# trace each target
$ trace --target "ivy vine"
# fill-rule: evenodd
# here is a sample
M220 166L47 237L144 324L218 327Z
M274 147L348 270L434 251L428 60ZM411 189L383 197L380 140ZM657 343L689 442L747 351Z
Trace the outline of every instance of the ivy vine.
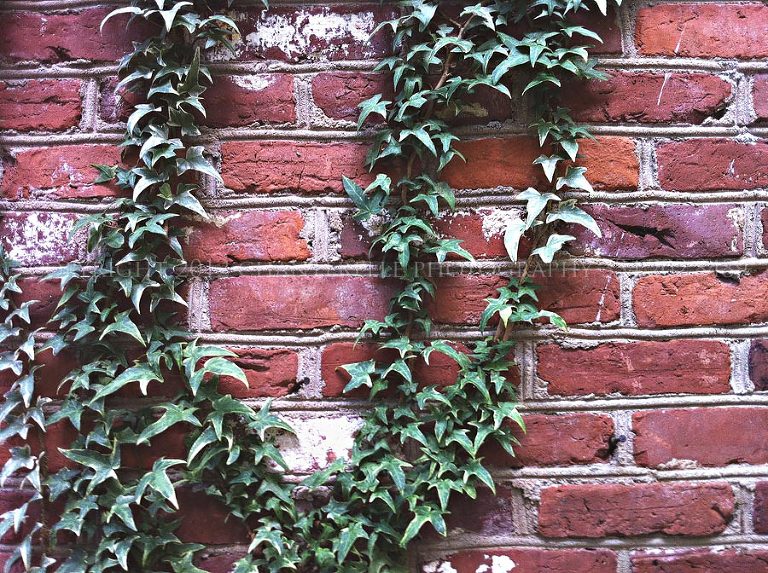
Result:
M201 146L188 145L205 113L202 95L213 79L201 56L202 50L231 44L237 24L201 0L135 0L108 15L147 20L157 31L120 62L121 85L146 96L127 120L123 157L135 166L99 166L99 182L113 181L122 194L107 211L81 220L73 231L86 232L93 271L73 264L48 276L60 281L63 293L52 322L57 331L40 349L73 354L79 365L60 382L61 400L51 404L36 388L36 332L29 329L29 302L16 305L10 295L20 291L11 264L0 251L0 307L4 313L0 370L8 370L14 379L4 399L2 441L17 440L1 476L30 491L29 501L1 517L0 534L13 530L21 539L7 569L19 560L26 571L92 572L143 571L200 572L194 561L202 547L178 537L178 488L195 487L224 503L250 530L251 544L234 571L401 572L412 566L411 542L428 526L444 536L453 496L476 496L480 488L495 488L483 453L492 443L514 456L516 430L525 427L510 374L515 328L545 320L564 328L563 318L539 306L531 276L534 263L549 263L572 237L560 231L564 224L579 224L599 234L595 220L563 195L570 189L591 191L585 168L579 165L579 140L590 135L571 118L556 89L568 78L600 78L588 53L598 34L572 22L572 14L598 7L605 14L607 0L499 0L457 4L437 1L408 0L400 16L380 25L393 35L393 52L377 68L391 74L394 98L379 94L362 103L358 127L377 114L386 122L374 135L367 162L376 179L365 188L344 177L344 190L357 207L354 217L376 231L372 249L381 262L381 276L400 284L384 320L366 320L359 337L378 341L378 358L344 366L349 376L346 392L367 388L371 405L348 460L339 460L296 486L284 480L279 469L289 470L274 442L275 431L292 432L266 405L257 411L217 389L221 375L246 380L227 350L194 342L183 326L182 270L186 266L180 243L185 216L208 217L198 198L201 177L220 178ZM512 261L517 261L521 237L529 237L531 253L483 312L480 327L496 330L467 349L433 337L429 305L437 290L424 262L444 263L449 256L473 260L457 239L441 237L434 220L455 207L454 191L439 177L448 164L462 160L452 122L477 89L493 89L512 99L513 78L526 78L521 93L534 104L541 156L536 159L551 185L545 192L530 188L517 195L525 212L509 223L503 240ZM423 386L414 370L437 351L456 362L457 379L444 387ZM70 447L60 450L68 464L49 475L42 433L62 423L76 435ZM185 452L177 458L159 456L146 466L127 462L148 458L134 452L173 434L185 436Z

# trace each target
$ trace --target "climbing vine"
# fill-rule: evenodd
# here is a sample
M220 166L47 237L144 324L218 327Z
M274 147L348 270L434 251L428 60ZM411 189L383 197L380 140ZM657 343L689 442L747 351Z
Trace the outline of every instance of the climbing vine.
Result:
M372 250L381 261L381 275L399 286L384 320L366 320L359 338L378 341L376 358L343 367L349 375L348 392L366 388L372 403L348 460L339 460L296 487L283 480L278 468L288 469L273 441L275 432L292 430L265 406L256 411L217 389L221 375L246 380L226 349L199 344L183 329L182 269L186 266L180 243L184 217L208 218L198 198L201 177L220 178L201 146L188 145L205 113L202 94L212 81L201 51L230 44L238 26L203 0L135 0L108 15L144 20L156 31L120 62L120 85L146 96L127 120L123 159L134 166L99 166L100 182L112 181L122 193L107 212L82 219L73 231L87 233L92 269L71 265L48 276L60 281L63 293L52 322L58 331L42 348L75 356L78 365L60 382L64 398L44 416L44 401L35 391L35 338L19 322L29 324L28 303L16 307L7 296L18 289L9 263L3 261L0 306L6 313L2 367L14 375L3 407L9 421L1 436L25 439L62 424L76 437L62 452L67 464L47 476L44 447L16 446L2 476L33 487L30 502L3 517L0 533L12 529L23 535L15 557L30 571L90 572L135 571L201 572L193 562L202 546L178 537L179 488L196 488L223 502L249 529L252 543L234 571L397 572L409 569L410 545L428 526L443 535L454 495L475 497L480 488L495 488L484 454L491 445L514 455L517 431L524 427L511 374L515 327L546 321L565 328L562 318L538 305L532 270L538 262L549 264L571 237L560 227L574 223L600 233L593 219L564 195L570 190L591 191L585 168L579 165L579 140L590 134L570 118L559 89L568 78L600 78L588 51L599 36L570 18L574 13L607 5L578 0L490 1L462 4L409 0L399 17L380 26L393 37L393 52L377 68L391 75L394 98L378 94L361 104L359 128L378 115L385 123L375 133L366 162L376 177L366 188L345 177L344 190L357 207L354 217L374 233ZM437 290L424 262L444 263L449 256L473 260L457 240L439 235L434 220L455 207L454 191L440 178L446 166L462 161L453 121L479 89L493 89L512 99L515 86L532 106L542 154L536 159L550 185L544 191L530 188L516 195L525 210L508 224L503 242L515 263L523 236L531 245L530 254L486 308L479 327L496 331L468 347L433 337L429 305ZM456 379L443 386L425 386L417 372L436 352L455 362ZM152 456L153 444L184 437L185 447L176 457ZM42 506L33 518L30 503Z

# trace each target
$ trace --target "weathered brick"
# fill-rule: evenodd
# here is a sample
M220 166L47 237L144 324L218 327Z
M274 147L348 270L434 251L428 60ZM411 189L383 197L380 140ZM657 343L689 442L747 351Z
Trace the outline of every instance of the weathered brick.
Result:
M536 140L526 136L516 136L504 138L491 138L458 142L456 148L465 155L468 162L454 161L443 172L445 181L456 188L490 188L499 186L524 187L546 184L542 169L532 163L542 152ZM639 169L634 143L630 138L607 136L596 141L582 140L580 149L584 157L583 166L588 169L587 177L595 189L630 189L637 186Z
M195 491L189 488L182 488L177 491L177 495L181 517L180 526L176 533L184 542L193 543L202 543L206 545L221 545L248 542L247 529L240 519L232 515L223 503L209 496L202 491Z
M522 499L520 491L500 485L496 489L496 495L486 488L479 489L475 500L465 496L452 495L448 509L450 513L446 518L447 529L480 534L485 536L496 535L509 535L521 532L520 523L515 523L514 514L514 505L517 499L518 504ZM432 535L436 540L438 535Z
M730 350L725 343L714 341L690 340L671 340L662 342L646 341L629 343L617 342L606 343L590 348L564 348L554 344L540 345L537 350L538 360L538 376L547 383L547 392L552 395L622 394L631 395L684 393L701 394L724 393L730 391Z
M34 80L0 81L0 129L23 131L58 131L77 126L81 116L81 99L80 92L82 84L80 80L72 79L56 80L52 79Z
M289 123L295 121L296 117L293 77L289 74L256 74L247 76L235 76L215 77L213 86L204 94L207 115L204 124L211 127L241 127L267 123Z
M196 566L209 573L231 573L235 566L236 562L243 558L243 552L235 550L212 554L206 552L202 553L195 561Z
M761 32L768 23L768 6L755 2L742 4L741 3L665 3L638 9L635 38L639 52L644 55L655 55L689 57L760 58L768 56L768 38Z
M371 179L364 164L369 145L362 143L315 143L283 141L260 141L256 142L225 142L222 146L222 176L227 187L236 191L264 193L289 190L314 193L342 192L342 174L361 182Z
M722 408L700 408L641 411L633 414L635 460L639 465L655 467L677 460L691 460L703 466L720 466L737 463L762 464L768 462L768 445L761 434L768 423L768 409L756 407L726 407Z
M115 17L106 23L102 32L98 29L102 20L110 12L109 8L92 8L78 11L56 12L45 13L30 11L17 11L4 14L4 32L0 37L0 60L12 62L30 60L52 63L83 59L98 61L116 61L132 50L131 41L140 41L151 28L140 22L126 28L128 16Z
M305 222L301 213L294 210L277 210L271 211L237 210L239 211L214 211L211 223L198 223L190 229L186 240L185 253L188 261L220 265L228 265L251 261L277 261L306 260L310 254L307 240L301 236L304 230Z
M388 35L383 32L370 36L378 22L391 18L394 14L392 8L383 8L378 4L365 5L297 6L277 6L268 10L258 9L239 12L236 17L243 40L235 45L235 55L222 49L218 52L217 59L258 60L266 59L298 63L316 61L335 61L349 59L376 59L387 53L390 47Z
M615 553L605 549L550 549L528 548L511 548L509 549L475 550L463 551L424 565L422 569L422 573L435 573L445 571L454 573L494 573L498 571L511 571L518 568L521 573L529 572L564 573L615 573L617 564Z
M754 76L753 97L753 101L754 107L758 120L764 120L768 119L768 75L762 74Z
M541 277L534 277L535 283L543 285L538 294L543 308L559 313L570 323L611 322L619 317L619 286L618 279L614 273L592 270L573 272L564 272L553 270L551 276ZM433 317L436 321L453 324L476 323L487 304L485 298L497 295L496 289L507 284L506 279L491 276L459 275L459 276L437 278L437 298L433 305Z
M323 349L321 360L321 372L324 383L323 395L329 397L339 397L344 395L343 390L349 380L349 375L338 368L343 365L368 360L375 358L382 359L396 357L396 352L377 350L377 345L340 342L329 345ZM414 379L424 386L444 386L455 382L459 369L455 361L440 353L436 352L431 354L429 365L420 359L413 365ZM355 397L368 397L367 388L362 391L351 395ZM459 350L466 350L464 346L459 345Z
M602 232L602 238L581 226L571 225L567 227L567 232L577 237L567 248L572 254L634 260L649 258L717 258L743 255L743 213L740 207L728 204L706 205L647 205L636 207L591 205L586 209L593 215Z
M241 381L228 377L222 378L220 382L220 391L238 398L282 397L291 394L297 389L298 355L296 351L288 349L231 348L238 356L230 360L242 368L248 381L247 388Z
M612 72L606 81L582 81L570 83L569 105L573 108L575 118L581 121L597 123L601 122L658 123L663 122L700 123L725 107L732 90L728 82L714 75L693 73Z
M768 534L768 482L762 481L757 483L755 489L754 512L753 523L755 532L763 534Z
M328 72L319 74L312 79L313 100L328 118L339 120L357 121L359 113L358 104L378 93L383 94L383 99L392 101L391 79L381 73ZM464 98L463 105L457 117L452 113L446 118L456 124L484 124L494 121L505 121L514 117L517 106L513 105L507 97L496 90L483 86L478 86L474 93ZM368 124L382 123L381 116L371 116Z
M680 275L651 275L640 278L633 289L633 303L638 325L652 327L721 324L736 324L768 321L768 299L764 296L768 274L747 275L740 278L722 277L712 272Z
M700 191L753 189L768 186L768 142L760 141L745 143L729 139L699 138L665 143L658 146L657 151L659 181L662 188L669 191Z
M0 220L0 238L10 258L24 266L61 264L71 262L83 257L85 245L82 240L70 240L69 235L72 226L78 217L73 214L49 212L6 212Z
M68 145L57 147L44 147L21 150L3 160L4 172L0 181L0 190L5 198L12 200L26 198L75 199L96 198L115 195L118 191L114 186L105 184L93 185L98 173L91 165L96 164L114 165L120 161L120 152L116 146L104 145Z
M671 553L635 553L631 559L633 573L768 573L768 552L759 550L746 549L745 551L728 550L724 551L691 550Z
M542 489L539 513L539 534L552 538L567 538L571 537L596 538L612 536L634 536L660 534L675 536L706 536L723 532L734 515L734 493L729 483L714 483L701 484L681 483L599 484L566 485Z
M210 127L244 127L275 123L290 123L296 120L295 100L292 75L283 73L264 73L238 76L215 76L213 85L206 90L203 96L203 105L206 110L207 117L198 116L199 124ZM116 90L117 82L113 79L108 79L100 86L100 100L99 111L101 119L108 123L120 123L125 122L136 104L145 102L137 92L131 92L126 89Z
M768 390L768 340L752 340L749 353L749 375L751 380L754 385L755 389L759 391Z
M359 113L358 105L363 101L379 93L385 94L385 99L390 99L392 91L391 82L386 75L378 73L332 72L325 72L312 77L312 95L314 103L320 108L327 117L338 120L357 121ZM380 120L380 116L374 116L372 120Z
M508 258L507 252L504 246L503 239L506 221L518 211L495 209L474 209L446 214L433 222L435 229L444 236L460 240L462 247L477 258ZM349 214L343 214L339 253L344 258L369 259L371 241L369 232ZM530 250L530 242L524 237L520 243L519 255L522 259ZM465 260L455 255L449 255L449 260Z
M366 277L337 276L323 275L314 277L308 282L304 276L287 275L283 276L245 276L226 278L213 281L210 288L210 312L212 325L215 330L303 329L337 325L355 327L361 325L365 319L384 317L392 290L390 285L380 280Z
M514 447L516 457L511 457L499 447L493 445L487 448L487 460L490 465L515 467L530 466L558 466L600 463L606 462L609 456L609 443L614 431L614 424L611 416L600 414L580 413L561 415L532 414L524 416L526 432L516 428L515 433L521 444Z

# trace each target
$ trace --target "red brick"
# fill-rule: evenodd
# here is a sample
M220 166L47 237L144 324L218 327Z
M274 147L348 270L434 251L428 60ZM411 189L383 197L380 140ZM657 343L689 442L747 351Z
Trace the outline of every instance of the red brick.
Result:
M371 178L363 162L370 146L364 143L315 143L283 141L260 141L256 142L226 142L222 144L222 174L226 186L234 191L257 192L273 192L289 190L314 193L342 192L342 174L362 182Z
M21 278L18 283L23 292L13 298L18 303L33 300L37 301L30 309L31 325L36 328L44 326L49 319L53 316L61 295L60 283L52 281L43 281L38 278Z
M450 568L438 569L430 569L430 571L449 571L457 573L471 573L509 570L511 560L513 567L523 573L615 573L617 565L615 554L607 549L557 549L553 550L533 548L511 548L503 549L470 550L451 555L434 563L439 567L444 563L449 564ZM426 573L426 568L422 570Z
M524 416L526 427L525 434L518 428L515 432L521 444L513 448L517 456L511 457L499 447L490 444L486 453L489 465L518 467L527 466L559 466L604 463L609 456L609 443L614 431L613 419L608 415L585 413L575 413L563 415L532 414Z
M768 23L768 6L754 2L745 4L729 3L706 4L702 3L665 3L638 9L635 37L640 54L688 57L759 58L768 56L768 39L762 31Z
M665 554L649 553L638 553L633 555L631 559L633 573L768 573L768 552L764 551L747 549L745 553L732 550L721 551L693 550Z
M353 327L360 326L365 319L382 318L386 313L389 298L392 292L391 286L381 280L363 277L319 275L309 280L304 276L242 276L215 280L210 286L210 312L212 325L215 330L227 330L300 329L339 325Z
M295 121L296 117L293 78L290 74L256 74L248 76L227 76L214 78L214 85L204 93L204 105L207 111L207 119L203 122L209 127L241 127L269 123L289 123Z
M17 489L2 489L0 492L0 515L17 509L30 500L31 496L31 492ZM39 514L39 503L32 503L28 508L27 518L25 523L22 524L18 533L14 531L13 527L3 535L0 539L4 544L17 544L30 532L32 523Z
M94 8L79 11L42 13L30 11L18 11L5 14L4 32L0 38L0 60L13 61L34 60L44 62L64 62L81 59L100 61L116 61L132 50L131 42L141 40L149 30L149 26L139 22L127 29L128 16L115 17L104 26L103 32L99 31L100 23L111 9Z
M383 99L392 101L391 79L384 74L374 73L340 72L320 73L312 79L313 100L328 118L339 120L357 121L359 113L358 105L363 101L378 93L383 94ZM447 118L454 124L483 124L493 121L504 121L512 118L516 108L507 97L496 90L483 86L477 86L475 93L465 97L460 113L455 117L452 112ZM379 116L371 116L370 124L381 123L383 119Z
M82 240L70 240L69 235L72 226L79 216L73 214L37 212L6 212L0 220L0 238L10 258L24 266L61 264L75 261L84 255L84 245Z
M377 351L377 346L370 344L358 344L342 342L328 345L322 352L321 365L322 378L325 383L322 395L329 397L339 397L343 395L343 390L349 380L349 375L338 368L346 364L368 360L373 358L384 359L392 356L391 352ZM441 353L435 352L430 357L429 366L421 358L414 365L414 378L425 386L445 386L455 382L459 369L455 361ZM368 397L367 389L354 396L360 397ZM466 347L458 346L461 350L466 351Z
M736 463L761 464L768 462L768 446L762 434L768 422L768 409L756 407L726 407L719 408L654 410L638 412L633 415L635 458L639 465L655 467L676 460L692 460L703 466L721 466Z
M441 235L462 241L461 246L477 258L508 258L503 242L504 225L495 209L478 209L447 214L433 222L435 228ZM348 214L344 214L340 237L340 255L345 258L369 259L369 253L371 242L368 231ZM530 250L530 244L524 237L520 246L520 257L525 257ZM449 256L449 260L465 260L457 256ZM486 220L492 220L490 225Z
M146 470L151 469L155 461L163 457L171 459L185 459L188 451L185 442L187 437L194 428L185 424L177 424L151 439L149 444L139 446L133 445L124 445L121 450L121 463L122 467ZM151 389L152 395L158 395L155 391Z
M4 160L4 171L0 186L3 196L8 199L36 198L41 197L53 199L64 198L96 198L116 195L117 189L110 185L93 185L98 173L91 165L96 164L114 165L120 161L119 147L108 145L66 145L68 146L34 148L16 152L13 156Z
M753 100L754 107L758 120L764 120L768 119L768 75L761 74L754 77Z
M534 281L542 286L538 294L542 308L559 313L570 323L611 322L619 317L619 288L618 279L614 273L593 270L573 272L561 272L552 270L552 277L534 277ZM507 279L490 276L462 275L437 279L437 298L433 305L433 320L452 324L477 323L482 312L487 306L486 297L497 296L496 289L507 284Z
M350 59L378 59L390 50L390 41L386 33L380 32L371 37L371 33L379 22L394 17L394 10L373 3L361 6L339 5L306 7L302 6L279 6L264 10L260 7L239 13L237 22L244 42L236 44L236 53L234 57L238 60L275 60L299 63L318 61L336 61ZM222 59L231 59L229 52L221 54Z
M220 391L238 398L282 397L290 394L296 390L297 384L298 362L298 355L296 351L288 349L231 348L238 356L230 360L242 368L248 381L248 388L239 380L228 377L222 378L220 382Z
M467 163L455 159L443 172L445 181L456 188L490 188L500 186L522 188L546 183L542 170L532 163L542 152L536 140L526 136L516 136L505 138L494 138L466 141L457 144L456 148L466 156ZM595 189L629 189L637 187L639 168L633 140L627 138L607 136L595 141L581 141L581 151L584 156L583 166L588 169L587 177Z
M589 538L662 534L673 536L707 536L723 532L734 514L734 495L730 485L726 483L642 483L638 484L588 484L551 487L542 489L539 514L539 533L545 537L558 538L580 537Z
M731 95L731 86L727 81L709 74L686 73L612 72L606 81L582 81L569 84L573 91L568 103L574 110L574 117L580 121L599 123L603 122L656 123L661 122L700 123L723 108Z
M755 489L754 512L754 529L756 533L767 534L768 532L768 481L757 482Z
M182 541L189 543L201 543L207 545L221 545L248 542L247 530L242 521L233 515L223 503L201 491L194 491L188 488L177 489L177 496L181 515L180 526L176 532Z
M58 131L78 126L81 115L81 81L73 79L57 80L30 80L0 82L0 128L21 131L41 130L46 131Z
M213 222L209 224L199 223L190 229L186 242L185 253L188 260L217 265L226 265L252 261L277 261L306 260L310 254L307 240L301 236L305 223L300 211L291 210L258 211L218 211L213 213Z
M335 72L328 72L315 75L312 80L312 91L313 101L323 112L328 118L356 122L359 114L358 104L378 93L384 93L384 99L391 99L391 81L386 75L377 73Z
M568 249L572 254L634 260L650 258L716 258L737 256L743 254L743 214L739 206L726 204L708 205L674 205L666 204L635 207L617 207L606 205L591 205L587 209L595 218L603 236L599 237L585 228L575 225L566 226L566 232L577 237Z
M744 143L729 139L717 139L699 138L660 144L656 153L659 167L658 174L661 187L669 191L699 191L752 189L765 187L768 183L768 142L762 141L751 143Z
M763 229L763 236L762 241L764 248L768 249L768 209L763 208L761 212L761 221Z
M570 395L613 394L632 395L682 393L702 394L725 393L730 390L730 349L725 343L714 341L687 340L672 340L660 342L650 341L627 343L616 342L606 343L587 349L563 348L554 344L538 346L538 376L547 383L547 390L550 395Z
M749 353L749 375L751 380L754 385L755 389L759 391L768 390L768 340L752 340Z
M508 535L521 532L519 525L515 523L514 514L515 498L521 500L521 491L503 486L497 486L495 495L486 488L479 489L475 500L465 496L453 495L448 506L449 513L445 519L449 530L458 530L487 536L492 535ZM435 539L439 538L434 534Z
M236 551L213 554L204 553L198 557L195 561L196 566L209 573L231 573L234 568L235 564L238 560L243 558L243 551Z
M682 275L653 275L640 278L633 290L633 302L638 325L650 327L663 327L693 325L760 323L768 320L768 300L765 296L767 274L747 275L739 279L721 278L715 273L697 273Z

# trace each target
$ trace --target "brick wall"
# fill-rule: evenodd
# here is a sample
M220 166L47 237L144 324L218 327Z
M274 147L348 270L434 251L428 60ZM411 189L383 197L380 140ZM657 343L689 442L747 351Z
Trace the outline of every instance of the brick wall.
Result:
M542 300L573 324L567 334L520 333L520 388L530 430L515 461L494 452L500 494L456 504L449 539L428 538L417 548L424 572L627 573L768 572L768 271L768 208L768 33L768 6L758 3L635 2L597 25L604 37L602 65L611 75L609 81L568 87L577 117L591 124L600 141L583 145L595 192L583 200L603 228L603 239L583 235L572 249L576 263L543 279ZM225 186L207 186L207 202L217 223L190 227L186 254L202 266L189 283L189 326L203 338L235 349L252 385L248 391L233 384L230 390L252 404L268 396L298 430L300 439L283 443L296 473L312 471L348 450L362 403L342 398L337 365L367 356L368 347L351 345L362 319L383 314L391 286L375 277L375 268L367 259L366 232L352 224L340 182L341 174L364 179L365 138L353 130L356 103L380 89L385 80L371 71L387 43L366 36L390 8L352 1L318 5L277 4L268 12L242 7L235 14L245 38L236 55L215 56L216 86L206 95L209 114L204 142L219 160ZM108 9L91 0L5 0L0 50L1 236L24 268L38 322L51 310L57 289L36 279L53 267L84 257L83 241L66 239L67 228L80 215L100 210L115 189L92 184L91 162L115 162L127 106L114 91L115 61L143 31L127 31L117 18L98 34L98 23ZM479 313L507 270L500 231L515 208L513 190L541 181L531 161L539 152L525 130L527 110L482 93L461 119L468 165L449 168L445 178L459 190L458 212L439 222L444 232L463 239L479 264L454 263L458 275L441 278L433 312L443 334L461 342L476 336ZM204 567L224 572L245 536L219 509L181 496L188 513L182 530L186 538L211 545ZM437 362L422 372L434 383L451 377ZM51 446L67 444L64 429L49 436ZM2 493L0 505L13 503L16 494ZM49 367L52 388L61 363Z

